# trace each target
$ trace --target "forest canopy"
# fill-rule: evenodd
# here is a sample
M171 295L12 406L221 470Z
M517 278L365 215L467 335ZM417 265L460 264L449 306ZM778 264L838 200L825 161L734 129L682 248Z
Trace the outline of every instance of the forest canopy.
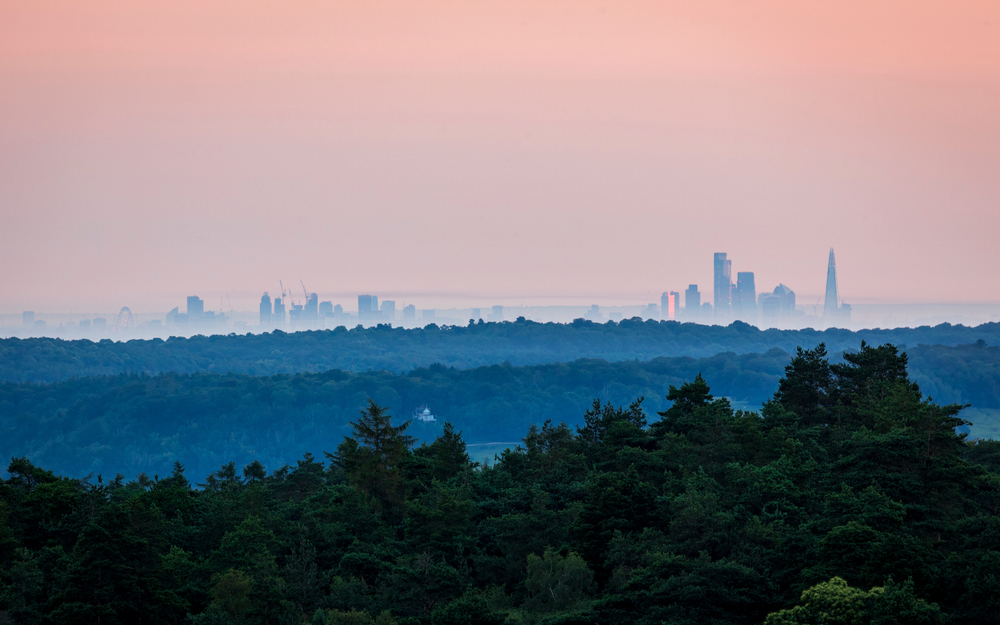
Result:
M526 428L519 445L484 467L472 462L462 432L449 424L429 443L416 445L410 425L374 400L355 413L345 435L321 456L307 454L292 466L226 462L201 479L177 462L168 476L62 478L27 458L15 458L0 486L0 615L16 623L346 623L394 625L481 623L644 625L843 623L996 623L1000 618L1000 444L966 440L960 406L929 401L907 374L907 356L891 345L867 346L832 363L822 345L794 353L770 398L757 413L736 409L699 374L666 388L666 408L651 412L647 399L623 404L593 401L574 428L551 420Z
M899 346L975 344L1000 346L1000 323L989 323L974 327L945 324L931 327L860 330L763 330L739 321L723 327L665 321L643 321L637 318L619 322L595 323L581 319L571 324L539 323L524 321L406 329L380 325L376 327L286 333L278 331L256 335L218 335L116 342L106 339L99 342L45 338L0 339L0 380L19 382L50 382L76 377L141 373L165 373L231 372L255 375L325 371L333 369L352 371L386 370L399 373L436 364L463 369L509 362L515 366L574 361L586 357L611 361L648 360L659 357L708 357L724 352L763 353L776 348L792 354L796 347L812 348L823 342L831 354L858 349L862 339L872 344L891 343Z
M78 476L103 472L165 474L178 460L200 475L231 459L241 464L257 458L270 466L291 462L307 450L319 456L324 446L346 434L353 416L371 397L399 419L408 419L418 406L428 406L439 418L436 424L415 423L412 431L420 440L433 440L446 419L462 430L470 444L517 442L529 426L549 420L577 425L593 399L623 405L642 395L647 411L666 410L668 388L703 374L717 392L741 408L756 410L773 394L791 355L775 348L763 354L720 354L707 358L658 358L647 362L584 360L569 363L518 367L506 364L463 370L436 365L399 374L382 371L359 373L340 371L267 376L227 374L122 375L75 379L53 384L0 384L0 453L5 457L26 455L57 472ZM955 347L917 347L906 350L913 378L928 395L945 402L970 403L979 408L1000 408L1000 348L975 345ZM981 411L976 420L988 418Z

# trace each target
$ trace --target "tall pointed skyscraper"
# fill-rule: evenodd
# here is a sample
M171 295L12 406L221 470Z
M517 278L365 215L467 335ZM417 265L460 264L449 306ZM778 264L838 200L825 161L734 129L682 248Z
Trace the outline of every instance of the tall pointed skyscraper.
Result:
M824 317L833 317L839 315L839 304L834 249L831 247L829 255L828 269L824 307Z

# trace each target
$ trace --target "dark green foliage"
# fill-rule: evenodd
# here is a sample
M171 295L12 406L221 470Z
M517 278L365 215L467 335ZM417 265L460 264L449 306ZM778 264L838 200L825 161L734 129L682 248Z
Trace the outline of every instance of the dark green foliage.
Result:
M18 382L51 382L77 377L129 374L232 372L254 375L290 374L331 370L405 372L439 363L462 370L507 362L516 366L575 361L582 358L601 358L609 361L648 360L663 356L704 358L725 352L736 354L764 353L773 348L792 354L798 345L810 349L823 342L832 353L858 349L860 343L918 346L910 351L912 367L941 375L957 364L982 379L992 379L994 385L979 392L997 401L996 373L953 362L954 350L936 350L934 366L918 366L919 352L929 345L964 346L962 360L996 363L1000 332L1000 323L988 323L975 327L946 324L930 327L860 330L762 330L739 321L725 327L632 318L618 322L596 323L580 319L572 324L539 323L524 321L411 329L378 327L251 335L219 335L120 342L41 338L0 340L0 380ZM736 386L759 386L753 369L744 369ZM978 397L953 398L985 407L989 405ZM970 376L949 376L953 380L968 381ZM934 397L943 395L938 388L928 389ZM721 381L717 375L707 376L717 386ZM973 349L980 351L978 357L964 352Z
M527 625L893 623L1000 623L1000 477L994 441L967 442L960 405L937 405L906 375L907 357L891 346L864 346L840 363L827 363L824 346L798 351L761 413L736 410L695 371L686 382L666 385L662 409L650 420L641 398L626 406L593 401L576 429L548 418L528 426L520 442L483 467L471 460L461 431L446 422L435 438L415 448L410 424L373 399L364 408L339 446L321 461L311 454L276 468L255 460L217 462L199 486L180 462L164 477L73 479L58 476L24 458L13 458L0 488L0 623L122 623L436 625L467 623ZM126 378L116 392L132 397L182 378ZM283 392L255 380L218 376L238 399L252 386L263 394ZM282 378L286 389L339 379L332 375ZM494 371L509 380L520 374L509 366ZM580 373L561 365L562 377Z

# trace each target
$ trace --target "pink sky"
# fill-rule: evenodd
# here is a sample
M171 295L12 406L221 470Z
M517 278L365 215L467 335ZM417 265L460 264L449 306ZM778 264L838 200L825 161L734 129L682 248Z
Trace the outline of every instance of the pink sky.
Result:
M759 291L785 282L808 304L823 292L828 247L836 247L842 295L849 301L1000 301L1000 247L1000 4L993 2L748 1L633 2L559 1L347 2L45 2L0 2L0 311L168 310L188 294L231 295L234 307L249 309L282 279L353 307L349 294L368 291L423 307L495 303L640 303L695 282L710 291L712 252L727 251L735 271L755 271Z

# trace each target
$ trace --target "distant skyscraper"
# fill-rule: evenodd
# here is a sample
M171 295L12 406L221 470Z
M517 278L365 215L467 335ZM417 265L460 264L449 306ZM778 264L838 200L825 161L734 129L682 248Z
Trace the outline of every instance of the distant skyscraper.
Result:
M700 293L696 284L691 284L685 291L685 317L689 319L694 319L699 317L701 313L701 308Z
M395 321L395 301L391 300L384 300L381 305L381 312L383 319L389 322Z
M301 318L305 322L313 322L318 320L318 296L315 292L309 295L309 296L304 305Z
M731 296L732 292L731 275L731 265L732 261L727 260L727 253L714 253L714 313L716 317L728 317L731 310Z
M830 317L839 316L839 307L838 290L834 249L831 246L829 254L827 278L824 305L824 317Z
M284 325L286 318L286 313L284 304L282 298L275 298L273 306L272 323L276 329Z
M502 305L496 305L492 307L492 313L488 315L488 321L500 322L504 320L504 314Z
M374 319L379 317L379 308L377 296L371 295L358 295L358 302L359 320L367 320Z
M204 301L197 296L189 296L187 299L187 312L189 319L193 321L195 318L204 317Z
M268 293L266 291L262 296L259 309L260 321L260 325L267 327L271 325L272 309L272 303Z
M332 301L321 301L318 308L319 312L319 316L322 318L329 317L334 315L334 309Z
M737 275L737 283L732 304L734 317L745 321L750 320L756 320L756 301L755 280L753 272L739 272Z
M661 297L660 316L660 320L674 320L677 318L677 314L679 301L679 293L672 291L662 293Z
M35 318L35 311L24 311L22 314L23 326L27 327L30 326L34 326Z
M416 318L416 312L415 305L410 305L404 306L403 311L403 320L412 320Z

